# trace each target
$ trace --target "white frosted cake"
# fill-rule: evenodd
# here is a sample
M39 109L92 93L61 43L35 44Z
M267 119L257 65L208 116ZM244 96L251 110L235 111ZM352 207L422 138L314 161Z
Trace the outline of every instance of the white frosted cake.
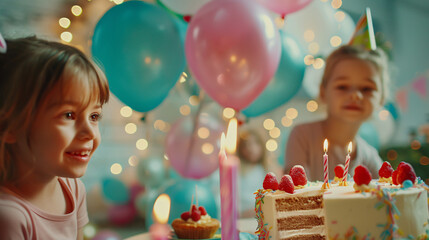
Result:
M413 178L407 182L399 176L401 186L383 181L356 177L354 181L349 181L347 186L340 186L340 183L332 184L329 189L322 189L322 182L310 182L303 188L288 192L278 189L259 189L256 193L255 211L258 224L257 232L259 239L286 240L335 239L333 240L354 239L429 239L428 188L421 180Z

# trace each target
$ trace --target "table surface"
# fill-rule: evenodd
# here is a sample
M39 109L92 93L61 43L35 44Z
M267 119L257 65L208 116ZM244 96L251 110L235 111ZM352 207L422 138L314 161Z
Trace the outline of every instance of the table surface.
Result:
M238 222L237 226L238 230L242 232L246 232L254 234L255 231L257 227L257 221L253 218L248 218L244 219L239 219ZM127 240L151 240L150 235L149 233L143 233L124 239Z

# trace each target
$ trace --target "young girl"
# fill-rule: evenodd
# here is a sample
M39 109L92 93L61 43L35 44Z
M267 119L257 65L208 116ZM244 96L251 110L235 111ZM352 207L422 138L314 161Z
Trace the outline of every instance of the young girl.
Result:
M288 173L293 166L299 164L305 168L308 179L312 181L323 180L323 146L324 138L328 139L329 173L330 180L334 177L334 169L336 165L345 163L348 143L352 140L352 149L349 173L353 173L354 167L360 164L367 166L374 178L378 177L378 171L382 163L377 151L364 140L357 135L359 129L362 123L371 117L374 111L381 107L386 98L388 78L387 69L387 59L383 51L378 49L373 51L354 46L343 46L336 50L327 58L325 70L320 88L320 99L327 105L327 118L321 121L297 125L291 132L287 143L285 164L285 173Z
M98 122L101 117L102 105L108 101L109 95L108 83L102 71L80 51L70 46L31 37L6 41L7 49L6 53L0 54L0 119L0 239L83 239L82 227L88 222L84 185L79 179L85 172L89 161L100 142L100 136Z
M277 177L281 177L281 167L275 164L268 155L265 149L265 143L261 135L254 130L249 129L241 132L238 141L237 154L240 159L240 174L239 180L240 184L239 191L241 213L241 217L244 218L254 217L255 214L254 209L254 193L258 188L262 188L262 181L268 172L274 172Z

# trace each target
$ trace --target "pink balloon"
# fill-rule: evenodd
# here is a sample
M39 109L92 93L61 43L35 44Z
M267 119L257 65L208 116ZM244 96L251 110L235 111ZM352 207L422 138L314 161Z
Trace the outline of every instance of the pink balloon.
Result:
M207 114L200 115L195 133L193 136L194 123L194 119L190 117L186 117L178 120L171 128L166 137L166 152L170 161L171 165L182 177L196 179L204 178L214 172L218 167L219 142L222 132L224 129L222 125ZM204 127L209 130L209 134L207 138L198 137L197 130ZM203 151L204 147L205 154Z
M295 12L303 8L309 4L312 0L257 0L257 2L258 2L268 9L272 11L280 14L284 16L284 15Z
M262 92L274 75L278 67L280 56L280 39L278 30L269 14L269 11L254 2L246 0L217 0L208 2L194 15L189 25L186 37L185 46L186 56L190 70L200 86L217 102L224 107L229 107L240 110L247 106Z

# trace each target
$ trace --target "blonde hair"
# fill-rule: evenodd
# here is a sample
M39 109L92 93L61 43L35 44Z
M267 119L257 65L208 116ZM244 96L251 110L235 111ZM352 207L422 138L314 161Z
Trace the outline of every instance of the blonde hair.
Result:
M70 85L80 83L86 83L89 89L84 104L90 101L98 101L102 106L109 100L109 89L107 80L103 72L83 53L74 47L33 37L6 40L7 50L6 54L0 54L0 175L0 185L17 177L15 173L12 146L7 140L9 135L20 129L28 132L32 122L38 110L54 87L59 85L61 90L66 92Z
M354 59L358 59L369 62L375 67L378 72L380 76L381 84L381 98L383 102L389 98L389 84L390 80L388 72L388 61L387 57L385 53L382 49L378 48L375 50L368 50L364 48L357 46L344 45L331 53L326 60L326 64L320 87L322 88L326 87L328 81L331 76L334 69L338 62L343 60L352 58Z

